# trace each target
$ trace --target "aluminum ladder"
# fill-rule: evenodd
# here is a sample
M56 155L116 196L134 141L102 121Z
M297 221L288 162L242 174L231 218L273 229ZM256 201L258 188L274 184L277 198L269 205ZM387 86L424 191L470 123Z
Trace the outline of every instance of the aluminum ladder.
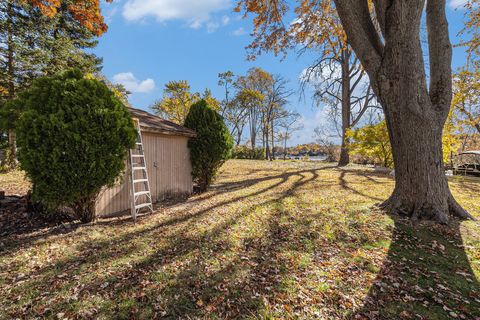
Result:
M140 123L138 119L133 119L137 132L136 145L136 149L130 149L130 164L131 184L131 188L130 192L131 196L131 211L132 217L136 222L136 219L141 210L146 208L153 213L153 203L151 194L146 161L143 145Z

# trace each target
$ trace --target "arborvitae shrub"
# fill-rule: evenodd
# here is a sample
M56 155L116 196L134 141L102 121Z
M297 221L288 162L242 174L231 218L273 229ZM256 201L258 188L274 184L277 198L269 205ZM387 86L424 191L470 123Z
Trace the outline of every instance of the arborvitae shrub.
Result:
M104 83L94 79L86 79L78 70L71 70L55 76L41 78L35 81L31 87L12 102L20 105L23 110L17 123L18 155L21 166L33 184L33 199L41 203L50 209L67 206L72 207L82 222L90 222L95 220L95 202L102 187L112 185L123 170L128 150L135 142L135 131L129 111L115 96Z
M233 145L233 140L223 119L219 114L208 106L205 100L193 104L185 120L185 126L196 131L198 137L190 139L188 143L192 165L192 176L200 191L205 191L207 187L211 184L219 168L226 160L230 158Z

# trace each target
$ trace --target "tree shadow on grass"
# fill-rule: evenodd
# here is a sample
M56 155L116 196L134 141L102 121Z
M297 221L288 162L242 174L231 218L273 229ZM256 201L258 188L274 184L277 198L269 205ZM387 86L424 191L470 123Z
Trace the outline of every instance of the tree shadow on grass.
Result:
M296 215L301 187L319 178L319 169L286 172L273 176L234 181L235 188L217 189L209 198L214 202L190 201L175 215L133 230L92 242L85 241L78 245L73 255L65 255L43 268L34 268L21 279L14 291L4 296L12 301L34 286L38 286L38 292L27 295L19 306L25 308L23 315L27 317L53 317L57 314L89 318L113 316L118 319L146 318L194 319L203 318L296 318L297 314L310 315L303 308L319 305L329 310L344 302L341 294L355 290L355 283L343 278L344 283L337 296L328 290L324 295L304 296L305 279L297 279L297 274L308 275L308 263L299 271L301 264L291 261L304 257L322 265L345 254L343 269L333 270L352 278L363 273L357 264L352 264L348 248L360 247L364 240L342 238L342 234L338 234L336 239L324 240L322 230L312 225L323 212L308 209ZM469 300L468 310L455 311L458 316L474 317L478 304L474 300L478 286L461 243L461 238L447 229L437 229L426 226L411 227L397 220L388 257L381 268L375 285L371 287L364 308L355 312L354 317L377 319L398 319L402 311L424 315L434 307L434 293L449 309L458 310L459 301ZM245 225L249 219L259 219L259 230L251 230ZM222 198L231 190L237 190L237 184L243 184L245 191ZM343 313L339 311L323 318L333 319L342 318ZM291 201L291 197L296 199L290 212L283 207ZM355 231L362 233L362 228L375 227L368 223L361 224ZM354 213L347 223L353 225L356 219ZM233 233L237 228L241 228L240 239ZM427 307L422 307L424 297L429 298ZM320 188L330 186L331 180L321 184ZM18 316L11 308L8 315ZM91 310L81 315L77 310ZM243 202L241 210L234 205ZM348 238L354 236L354 232L347 232ZM336 241L341 242L343 247L336 246ZM45 312L45 303L51 309ZM155 245L155 241L162 241L161 245ZM122 223L114 228L123 228ZM444 290L438 283L450 290Z
M377 201L383 201L384 199L379 198L372 195L369 195L361 192L354 188L346 181L345 177L349 171L342 170L340 173L339 178L339 185L344 189L353 192L353 193L362 197ZM368 177L369 176L363 175L360 176L364 177Z
M194 212L173 217L164 221L118 237L109 238L104 241L86 242L81 244L77 254L56 261L54 265L32 269L29 274L22 275L21 284L13 291L18 293L31 286L43 287L47 282L55 286L57 291L68 290L72 283L61 279L71 279L85 276L78 267L96 266L100 268L111 260L132 259L132 268L113 276L99 277L81 289L87 298L92 293L107 292L107 299L132 294L131 290L138 292L147 278L157 276L156 271L192 255L197 255L205 250L212 250L203 253L196 264L186 267L180 265L180 272L169 286L163 289L172 293L166 307L159 311L161 315L164 310L176 315L188 315L191 304L198 296L189 294L177 296L176 291L186 292L192 281L200 281L204 275L201 266L212 254L217 256L229 250L229 244L218 236L226 232L254 208L276 203L295 189L319 177L315 171L311 171L308 179L305 172L294 172L281 176L273 176L273 183L259 190L203 208ZM199 237L189 233L193 227L205 213L247 198L256 197L284 183L291 178L298 179L282 194L273 193L271 197L259 202L253 202L241 212L236 213L225 221L218 221L212 229ZM159 237L165 238L167 243L164 247L136 263L132 257L143 249L132 243L135 239L144 238L153 241ZM200 295L209 297L208 291L215 291L216 282L235 274L231 269L238 265L242 258L235 255L234 259L209 278L208 284L204 285ZM117 311L123 308L132 314L138 311L124 306L119 306L112 302L111 306L103 305L106 313ZM49 312L53 310L62 310L70 303L64 301L57 303L52 303ZM230 290L233 296L238 296L242 289L231 281L226 281L232 286ZM38 309L27 309L30 316L48 316L48 314L39 313ZM148 299L148 309L156 313L155 305L159 303ZM223 314L231 316L234 312L232 308L225 307L227 311ZM169 227L179 226L173 234L168 233ZM139 305L144 305L145 295L141 295ZM198 307L193 306L194 314L198 313ZM22 279L33 279L26 282ZM244 302L250 305L250 300Z
M352 318L357 319L476 319L480 316L480 287L477 279L473 271L462 240L459 223L455 221L449 227L439 226L424 222L414 226L409 222L398 217L392 217L395 221L395 227L392 236L392 241L386 258L364 301L364 306L355 312Z

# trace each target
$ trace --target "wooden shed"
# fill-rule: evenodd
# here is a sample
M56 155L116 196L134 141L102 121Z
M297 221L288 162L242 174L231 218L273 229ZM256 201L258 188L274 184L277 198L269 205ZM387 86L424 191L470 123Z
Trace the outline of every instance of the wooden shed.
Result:
M194 189L191 175L191 166L189 150L187 144L189 139L195 137L196 133L192 130L160 118L145 111L129 108L133 118L138 119L142 136L151 194L154 203L173 197L184 197L190 195ZM103 190L98 199L96 208L98 216L109 216L129 210L132 203L130 190L132 186L128 168L114 187Z

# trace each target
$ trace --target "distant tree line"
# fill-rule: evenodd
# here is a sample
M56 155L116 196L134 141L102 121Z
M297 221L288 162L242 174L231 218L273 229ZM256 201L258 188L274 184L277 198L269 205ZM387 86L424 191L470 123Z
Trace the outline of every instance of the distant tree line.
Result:
M152 110L161 117L179 124L184 124L187 115L192 105L203 99L207 102L208 106L217 111L224 119L234 139L234 145L238 150L237 154L247 158L265 158L271 160L275 158L274 148L276 142L286 145L293 132L299 129L301 117L298 113L287 108L289 103L288 98L292 95L292 91L288 88L288 81L280 75L273 75L259 68L252 68L244 75L236 75L229 70L218 75L218 85L224 89L224 97L220 101L213 97L210 90L206 89L203 94L192 92L187 80L171 81L165 85L163 96L151 106ZM244 149L239 148L243 141L251 151L247 156Z

